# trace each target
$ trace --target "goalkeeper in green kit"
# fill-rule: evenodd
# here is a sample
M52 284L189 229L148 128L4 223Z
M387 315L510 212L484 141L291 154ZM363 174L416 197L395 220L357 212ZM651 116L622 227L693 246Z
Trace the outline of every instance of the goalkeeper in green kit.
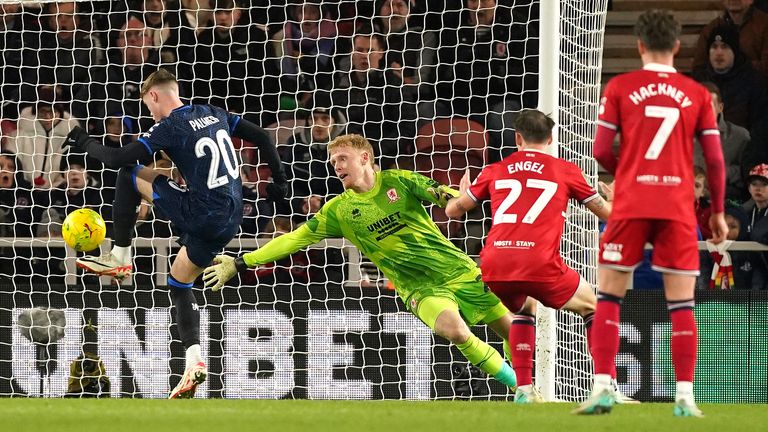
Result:
M444 237L425 210L423 200L444 207L451 197L458 196L458 192L417 173L401 170L374 171L372 145L362 135L341 135L327 146L332 166L346 191L327 202L312 219L295 230L272 240L259 249L234 258L222 255L213 259L216 264L205 269L203 278L206 286L216 291L240 271L279 260L323 239L344 237L350 241L375 264L393 284L407 308L437 334L453 342L470 362L514 391L516 387L515 373L498 352L471 332L468 326L483 322L504 339L506 352L512 315L496 296L486 289L477 264Z

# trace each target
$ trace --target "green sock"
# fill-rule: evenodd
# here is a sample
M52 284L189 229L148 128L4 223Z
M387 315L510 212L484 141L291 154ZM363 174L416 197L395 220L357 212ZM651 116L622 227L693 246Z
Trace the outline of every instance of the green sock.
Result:
M467 359L474 365L489 375L496 376L502 369L504 364L504 360L498 352L489 345L480 340L477 336L472 335L465 343L456 345L458 348Z
M509 340L505 339L503 342L503 348L507 362L510 364L512 363L512 356L510 348Z

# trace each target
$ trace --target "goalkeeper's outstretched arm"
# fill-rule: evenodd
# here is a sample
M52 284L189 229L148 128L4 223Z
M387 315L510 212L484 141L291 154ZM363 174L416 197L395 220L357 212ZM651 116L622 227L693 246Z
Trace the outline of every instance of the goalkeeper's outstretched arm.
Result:
M223 255L217 256L214 260L215 265L205 268L203 275L203 280L206 287L210 288L214 291L218 291L226 282L240 272L261 265L279 260L294 253L327 237L327 236L320 232L313 231L305 224L295 230L272 240L262 247L254 251L246 253L236 258Z

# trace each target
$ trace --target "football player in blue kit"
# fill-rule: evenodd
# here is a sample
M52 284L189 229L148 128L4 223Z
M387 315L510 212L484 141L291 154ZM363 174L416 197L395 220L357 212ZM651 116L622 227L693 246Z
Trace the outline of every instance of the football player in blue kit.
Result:
M199 383L206 381L207 369L200 353L199 312L192 290L193 282L212 261L213 257L237 234L243 214L242 186L240 178L240 164L231 137L238 137L255 144L273 172L273 182L266 188L272 199L282 199L287 191L286 177L274 144L264 130L251 122L212 105L186 105L180 100L178 83L174 75L162 68L150 75L142 85L141 96L156 121L155 125L134 142L118 149L104 147L79 127L72 130L66 140L67 144L104 163L108 167L119 168L115 200L113 204L114 244L111 252L101 256L86 256L77 260L77 265L89 272L121 279L129 276L132 270L131 240L141 199L152 203L166 215L180 234L178 242L182 247L172 265L168 282L176 312L176 320L181 339L186 349L186 370L170 398L192 398ZM185 181L183 187L162 173L135 163L151 163L156 152L164 152L176 165Z

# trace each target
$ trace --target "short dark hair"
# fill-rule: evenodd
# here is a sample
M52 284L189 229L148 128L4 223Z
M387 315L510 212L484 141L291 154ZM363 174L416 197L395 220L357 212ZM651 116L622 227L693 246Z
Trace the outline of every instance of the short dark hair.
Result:
M714 94L716 95L719 103L723 103L722 95L721 94L720 90L716 84L710 81L706 81L701 83L709 92L709 93Z
M519 113L515 119L514 124L515 131L521 134L524 140L528 143L534 144L545 143L552 135L552 130L555 123L549 116L538 110L532 109L528 109Z
M681 26L671 13L665 10L655 9L650 9L639 16L634 28L634 33L643 43L648 50L658 52L672 51L681 33Z

